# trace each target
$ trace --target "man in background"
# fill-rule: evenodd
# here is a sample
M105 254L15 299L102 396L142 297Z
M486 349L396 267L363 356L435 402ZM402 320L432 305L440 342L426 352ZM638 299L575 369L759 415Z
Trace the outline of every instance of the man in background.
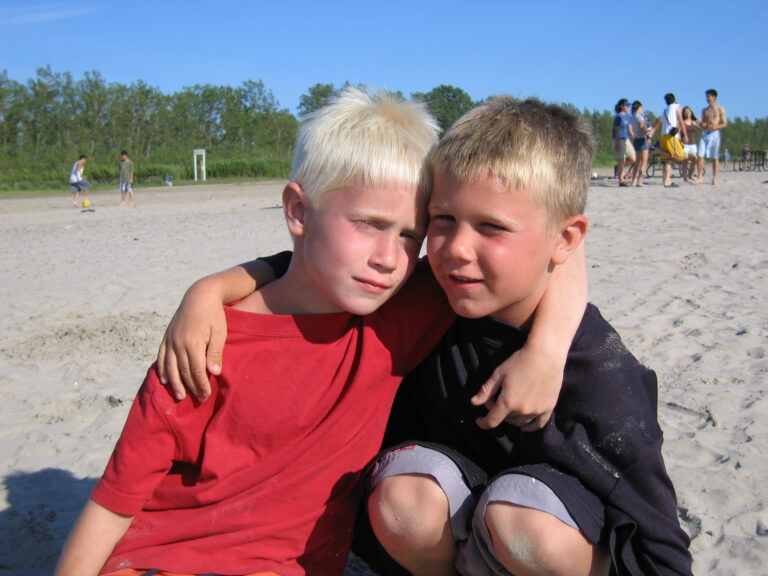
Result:
M125 206L127 196L129 199L129 204L134 205L134 199L133 185L134 179L134 165L132 161L129 157L127 151L123 150L121 153L121 157L119 177L119 187L121 198L120 206Z
M713 163L712 184L716 186L719 169L720 137L720 130L728 126L726 111L721 105L717 103L718 92L714 89L710 89L705 92L708 107L703 109L701 118L702 136L698 146L698 173L703 175L704 162L704 158L711 158Z

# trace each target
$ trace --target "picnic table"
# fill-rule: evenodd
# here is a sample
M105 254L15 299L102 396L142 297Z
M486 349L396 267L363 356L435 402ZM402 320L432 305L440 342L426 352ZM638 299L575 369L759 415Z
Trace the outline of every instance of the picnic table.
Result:
M744 171L759 170L768 170L766 166L766 151L752 151L747 158L742 158L734 162L734 170Z

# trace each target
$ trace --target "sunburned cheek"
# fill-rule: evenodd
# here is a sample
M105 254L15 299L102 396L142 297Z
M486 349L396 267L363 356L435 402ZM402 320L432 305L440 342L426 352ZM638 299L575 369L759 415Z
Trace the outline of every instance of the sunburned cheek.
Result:
M440 236L434 235L430 235L428 239L426 246L427 246L427 253L429 257L436 256L440 250L443 244L443 240Z
M401 277L403 281L407 280L413 272L415 267L415 260L407 262L407 265L403 266L402 275Z

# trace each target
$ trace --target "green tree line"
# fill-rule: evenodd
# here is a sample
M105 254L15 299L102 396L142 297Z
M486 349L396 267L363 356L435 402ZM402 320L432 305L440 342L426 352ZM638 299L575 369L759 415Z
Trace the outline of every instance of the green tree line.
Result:
M300 119L326 103L345 86L319 83L312 86L300 98L297 117L282 107L262 81L247 80L237 87L196 84L171 94L166 94L140 80L127 85L108 81L97 71L87 72L77 81L70 74L45 67L37 70L36 76L23 83L10 78L5 70L0 73L0 189L65 186L70 166L80 153L90 158L86 173L95 182L114 182L117 178L119 151L126 148L136 163L138 183L159 183L167 173L177 178L192 178L192 149L205 148L208 152L208 175L212 177L287 177ZM411 93L410 98L425 102L445 130L461 115L479 103L459 87L440 85L428 92ZM728 147L735 157L746 143L754 150L765 148L768 143L768 118L754 120L734 118L723 134L723 147ZM592 124L598 152L597 165L612 164L611 137L614 115L612 111L580 110L565 102L564 107L587 118Z
M21 187L25 184L58 186L65 182L71 165L81 153L90 157L86 173L95 182L117 180L119 151L126 148L137 165L137 179L144 182L160 181L166 173L183 179L191 177L193 149L204 148L212 152L207 168L210 176L256 176L283 177L288 173L298 122L294 115L281 108L270 90L260 81L246 81L237 87L207 85L195 85L169 95L140 81L127 85L107 82L99 72L88 72L76 82L69 73L57 73L47 67L38 69L36 77L23 84L9 78L6 71L0 72L0 187Z

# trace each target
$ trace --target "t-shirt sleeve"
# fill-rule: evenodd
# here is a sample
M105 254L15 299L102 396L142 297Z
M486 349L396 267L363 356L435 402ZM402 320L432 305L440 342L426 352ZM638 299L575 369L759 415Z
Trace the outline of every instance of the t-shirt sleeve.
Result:
M267 263L272 269L276 278L282 277L288 271L292 257L292 251L284 251L279 253L265 257L259 257L258 259Z
M170 469L177 451L178 442L168 417L176 410L169 392L161 385L153 366L149 372L136 397L131 408L120 438L116 445L102 477L91 496L95 502L118 514L133 516L138 513Z
M405 285L395 296L380 309L379 320L382 330L382 339L393 354L393 365L397 374L404 375L411 371L431 351L453 322L455 316L442 290L433 275L427 261L422 259Z

